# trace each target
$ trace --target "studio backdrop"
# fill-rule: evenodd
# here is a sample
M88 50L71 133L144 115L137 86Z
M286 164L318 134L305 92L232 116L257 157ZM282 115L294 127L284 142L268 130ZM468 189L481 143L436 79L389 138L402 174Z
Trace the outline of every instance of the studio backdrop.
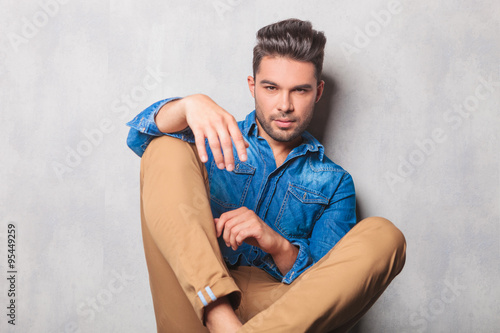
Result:
M64 0L2 1L0 13L0 223L0 332L155 332L155 322L140 229L139 186L140 159L125 145L128 129L124 124L149 105L166 97L205 93L240 120L255 107L245 79L252 74L251 62L256 30L267 24L291 17L309 20L328 37L324 67L325 94L317 107L310 131L323 142L328 156L351 173L356 186L358 220L370 216L385 216L404 232L407 240L407 262L403 271L353 330L357 332L498 332L500 328L500 77L500 1L489 0L404 1L400 0L312 1L173 0L131 1Z

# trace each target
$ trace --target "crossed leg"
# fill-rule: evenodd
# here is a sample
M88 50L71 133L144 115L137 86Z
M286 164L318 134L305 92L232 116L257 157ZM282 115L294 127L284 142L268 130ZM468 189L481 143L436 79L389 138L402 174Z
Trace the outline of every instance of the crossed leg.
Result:
M402 268L405 260L405 240L400 231L390 222L382 218L369 218L360 222L323 258L290 285L285 285L255 267L241 267L235 270L228 270L222 259L216 237L209 202L209 191L206 169L199 159L195 146L164 135L151 141L141 161L141 215L144 247L149 273L158 332L208 332L203 323L204 306L227 295L241 321L246 324L238 332L346 332L368 310Z
M347 234L318 262L306 271L282 292L277 293L283 295L245 323L240 332L347 332L375 302L393 279L404 268L406 244L403 234L389 221L378 217L363 219ZM244 292L242 307L246 301ZM260 304L254 298L253 304Z

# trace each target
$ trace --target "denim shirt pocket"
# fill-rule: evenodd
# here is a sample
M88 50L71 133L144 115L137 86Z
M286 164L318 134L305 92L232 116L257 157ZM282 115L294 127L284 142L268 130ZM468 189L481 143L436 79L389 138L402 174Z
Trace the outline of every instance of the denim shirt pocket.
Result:
M289 183L289 185L274 226L286 237L299 238L306 238L310 236L316 220L319 218L328 204L329 199L320 192L297 184Z
M216 167L215 161L212 161L210 169L209 184L210 182L210 193L211 201L223 209L222 210L216 209L221 213L231 209L239 208L243 205L256 168L249 164L239 161L238 160L233 171L229 172L225 170L221 170Z

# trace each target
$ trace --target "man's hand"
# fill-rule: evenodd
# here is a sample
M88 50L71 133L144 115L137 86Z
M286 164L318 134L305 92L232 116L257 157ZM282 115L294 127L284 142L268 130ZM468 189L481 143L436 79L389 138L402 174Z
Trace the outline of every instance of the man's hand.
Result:
M286 239L272 229L251 210L245 207L241 207L235 210L229 211L221 215L219 219L214 219L215 223L217 237L222 236L227 246L235 250L244 242L257 247L270 254L283 275L285 275L292 267L296 259L298 252L298 248L294 246Z
M205 95L200 94L196 94L168 103L162 107L157 115L155 120L160 130L165 133L172 133L183 129L189 126L193 132L198 153L202 162L206 162L208 158L205 145L205 139L208 139L208 143L212 151L216 164L219 169L225 168L229 171L234 170L233 142L240 160L245 162L247 158L246 149L249 145L244 139L235 119L232 115L215 103L212 99Z

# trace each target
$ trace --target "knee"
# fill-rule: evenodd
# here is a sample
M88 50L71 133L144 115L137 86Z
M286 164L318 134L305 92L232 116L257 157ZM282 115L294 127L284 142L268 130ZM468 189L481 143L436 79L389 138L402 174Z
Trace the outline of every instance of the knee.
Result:
M359 222L359 224L364 226L370 231L370 238L373 240L372 253L380 263L384 262L389 263L392 267L395 275L397 275L403 268L406 258L406 240L402 232L390 221L381 217L369 217Z
M192 151L191 144L180 139L165 135L163 135L153 139L149 144L145 151L145 154L148 153L151 155L161 154L162 155L186 154L190 155Z
M148 165L153 164L163 165L175 162L174 165L179 166L181 170L183 169L185 164L189 165L194 162L198 164L202 164L198 157L194 145L176 138L165 135L155 138L151 141L146 149L142 158L142 164Z
M399 249L401 251L405 252L406 246L406 240L402 232L390 221L382 217L369 217L359 222L358 224L365 225L375 233L376 237L380 237L380 242L388 245L388 247Z

